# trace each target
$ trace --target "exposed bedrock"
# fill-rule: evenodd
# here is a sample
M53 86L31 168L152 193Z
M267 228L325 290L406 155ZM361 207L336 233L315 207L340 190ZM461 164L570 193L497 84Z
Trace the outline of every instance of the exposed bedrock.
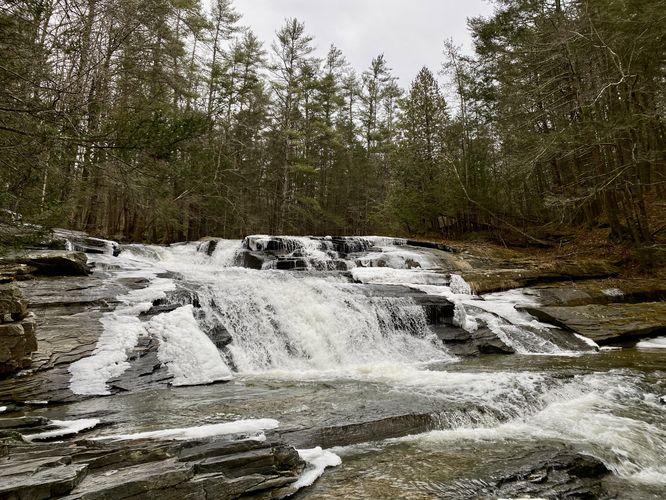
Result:
M520 266L518 262L516 267L507 268L502 266L502 263L496 263L499 267L487 268L494 263L490 261L486 263L481 263L481 267L476 267L466 270L461 270L461 274L470 284L474 292L478 294L489 293L547 283L566 281L572 281L609 278L615 276L619 273L619 269L610 263L601 261L555 262L544 264L525 266Z
M36 329L36 323L29 315L26 301L18 289L10 285L0 285L0 377L10 374L30 366L32 353L37 350Z
M525 311L541 320L570 330L590 338L600 344L609 344L631 342L644 337L654 336L666 333L666 302L653 302L649 303L627 304L589 305L565 307L561 306L543 307L523 307Z
M472 332L450 325L442 325L430 327L451 353L460 356L477 356L481 354L514 354L515 350L503 341L487 327L482 327Z
M657 302L666 300L666 284L664 280L649 278L592 280L576 282L561 282L531 287L525 291L536 297L542 306L578 306L594 304L607 305L605 304L624 303Z
M27 500L51 498L85 499L134 498L194 499L207 498L229 499L270 491L270 498L283 498L294 492L292 486L306 466L295 449L279 441L233 440L229 438L215 438L185 441L153 441L149 440L104 442L79 440L60 446L27 443L17 434L12 437L0 438L0 450L4 450L4 457L0 459L0 498Z
M612 473L604 463L594 457L580 453L566 445L552 448L548 447L522 455L510 458L492 470L483 478L461 479L445 485L441 489L442 498L474 499L479 498L543 498L578 499L615 498L604 491L603 480Z
M88 264L86 255L82 252L51 250L52 251L29 252L17 256L13 259L15 263L26 265L35 269L34 274L46 276L85 276L91 274L91 269Z

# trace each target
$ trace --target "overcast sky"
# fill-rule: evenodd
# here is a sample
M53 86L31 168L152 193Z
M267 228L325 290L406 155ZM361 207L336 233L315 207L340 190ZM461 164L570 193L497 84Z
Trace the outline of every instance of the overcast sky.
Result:
M308 33L312 36L320 54L324 54L332 42L341 49L350 63L359 72L365 69L376 55L383 53L394 74L399 77L401 86L407 87L421 67L427 65L435 74L440 68L442 60L442 45L444 39L451 38L467 51L471 51L471 39L467 31L466 18L482 15L486 16L492 13L492 8L488 0L235 0L236 9L243 14L242 24L250 27L265 44L265 49L269 49L275 33L287 17L295 17L304 22Z

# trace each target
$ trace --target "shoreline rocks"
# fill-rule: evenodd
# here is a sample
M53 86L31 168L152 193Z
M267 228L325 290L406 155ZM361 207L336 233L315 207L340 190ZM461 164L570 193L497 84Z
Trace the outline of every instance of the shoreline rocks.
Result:
M0 377L14 373L31 365L31 354L37 350L36 329L36 322L29 316L27 303L17 289L10 285L0 285Z
M646 337L655 336L666 331L666 302L652 302L633 304L613 304L605 305L593 304L581 306L569 306L524 307L520 308L542 321L547 322L567 329L589 338L600 344L610 344L636 340Z
M161 440L95 441L81 439L67 442L66 447L26 442L18 432L0 438L0 498L26 499L65 497L69 499L146 498L180 499L185 498L221 498L228 499L270 491L270 498L283 498L296 492L293 486L305 468L305 463L294 448L272 437L265 441L249 439L244 435L175 441Z

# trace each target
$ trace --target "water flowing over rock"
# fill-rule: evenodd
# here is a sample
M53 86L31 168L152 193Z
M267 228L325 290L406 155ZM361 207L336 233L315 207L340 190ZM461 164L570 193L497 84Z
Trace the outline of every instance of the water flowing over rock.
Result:
M213 238L167 246L139 245L88 244L78 234L80 249L86 244L93 274L22 281L12 278L25 300L8 292L2 326L39 323L31 366L16 377L0 379L0 466L9 480L0 487L0 495L84 498L134 497L189 498L254 496L283 497L304 486L303 498L354 496L462 496L607 496L609 476L623 484L638 480L648 492L666 476L664 414L659 398L666 390L659 370L664 368L650 349L627 353L641 358L643 371L628 371L623 351L600 352L596 343L533 312L555 305L571 310L596 304L628 311L647 294L620 282L551 284L565 264L530 273L522 282L523 265L511 270L511 281L534 284L532 288L474 295L475 273L486 273L491 263L439 244L384 237L324 237L250 236L241 241ZM576 271L578 277L610 271L583 266ZM354 491L334 482L343 477ZM27 305L36 318L25 317Z

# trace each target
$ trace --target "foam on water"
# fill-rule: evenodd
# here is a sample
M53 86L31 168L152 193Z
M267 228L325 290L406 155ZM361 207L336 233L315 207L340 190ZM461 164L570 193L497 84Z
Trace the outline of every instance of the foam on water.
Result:
M657 337L657 338L642 340L638 343L636 347L640 349L666 349L666 337Z
M414 442L422 446L439 448L447 443L466 440L495 442L510 441L545 441L552 440L574 444L578 448L601 459L617 474L627 479L654 484L666 484L666 464L663 459L666 454L666 416L653 411L657 395L645 393L633 376L624 375L619 372L576 376L571 382L554 386L539 397L541 407L534 405L537 411L528 412L509 421L492 423L488 426L470 425L466 422L448 429L430 432L425 434L403 438L397 441ZM638 419L629 415L626 408L645 415L645 419Z

